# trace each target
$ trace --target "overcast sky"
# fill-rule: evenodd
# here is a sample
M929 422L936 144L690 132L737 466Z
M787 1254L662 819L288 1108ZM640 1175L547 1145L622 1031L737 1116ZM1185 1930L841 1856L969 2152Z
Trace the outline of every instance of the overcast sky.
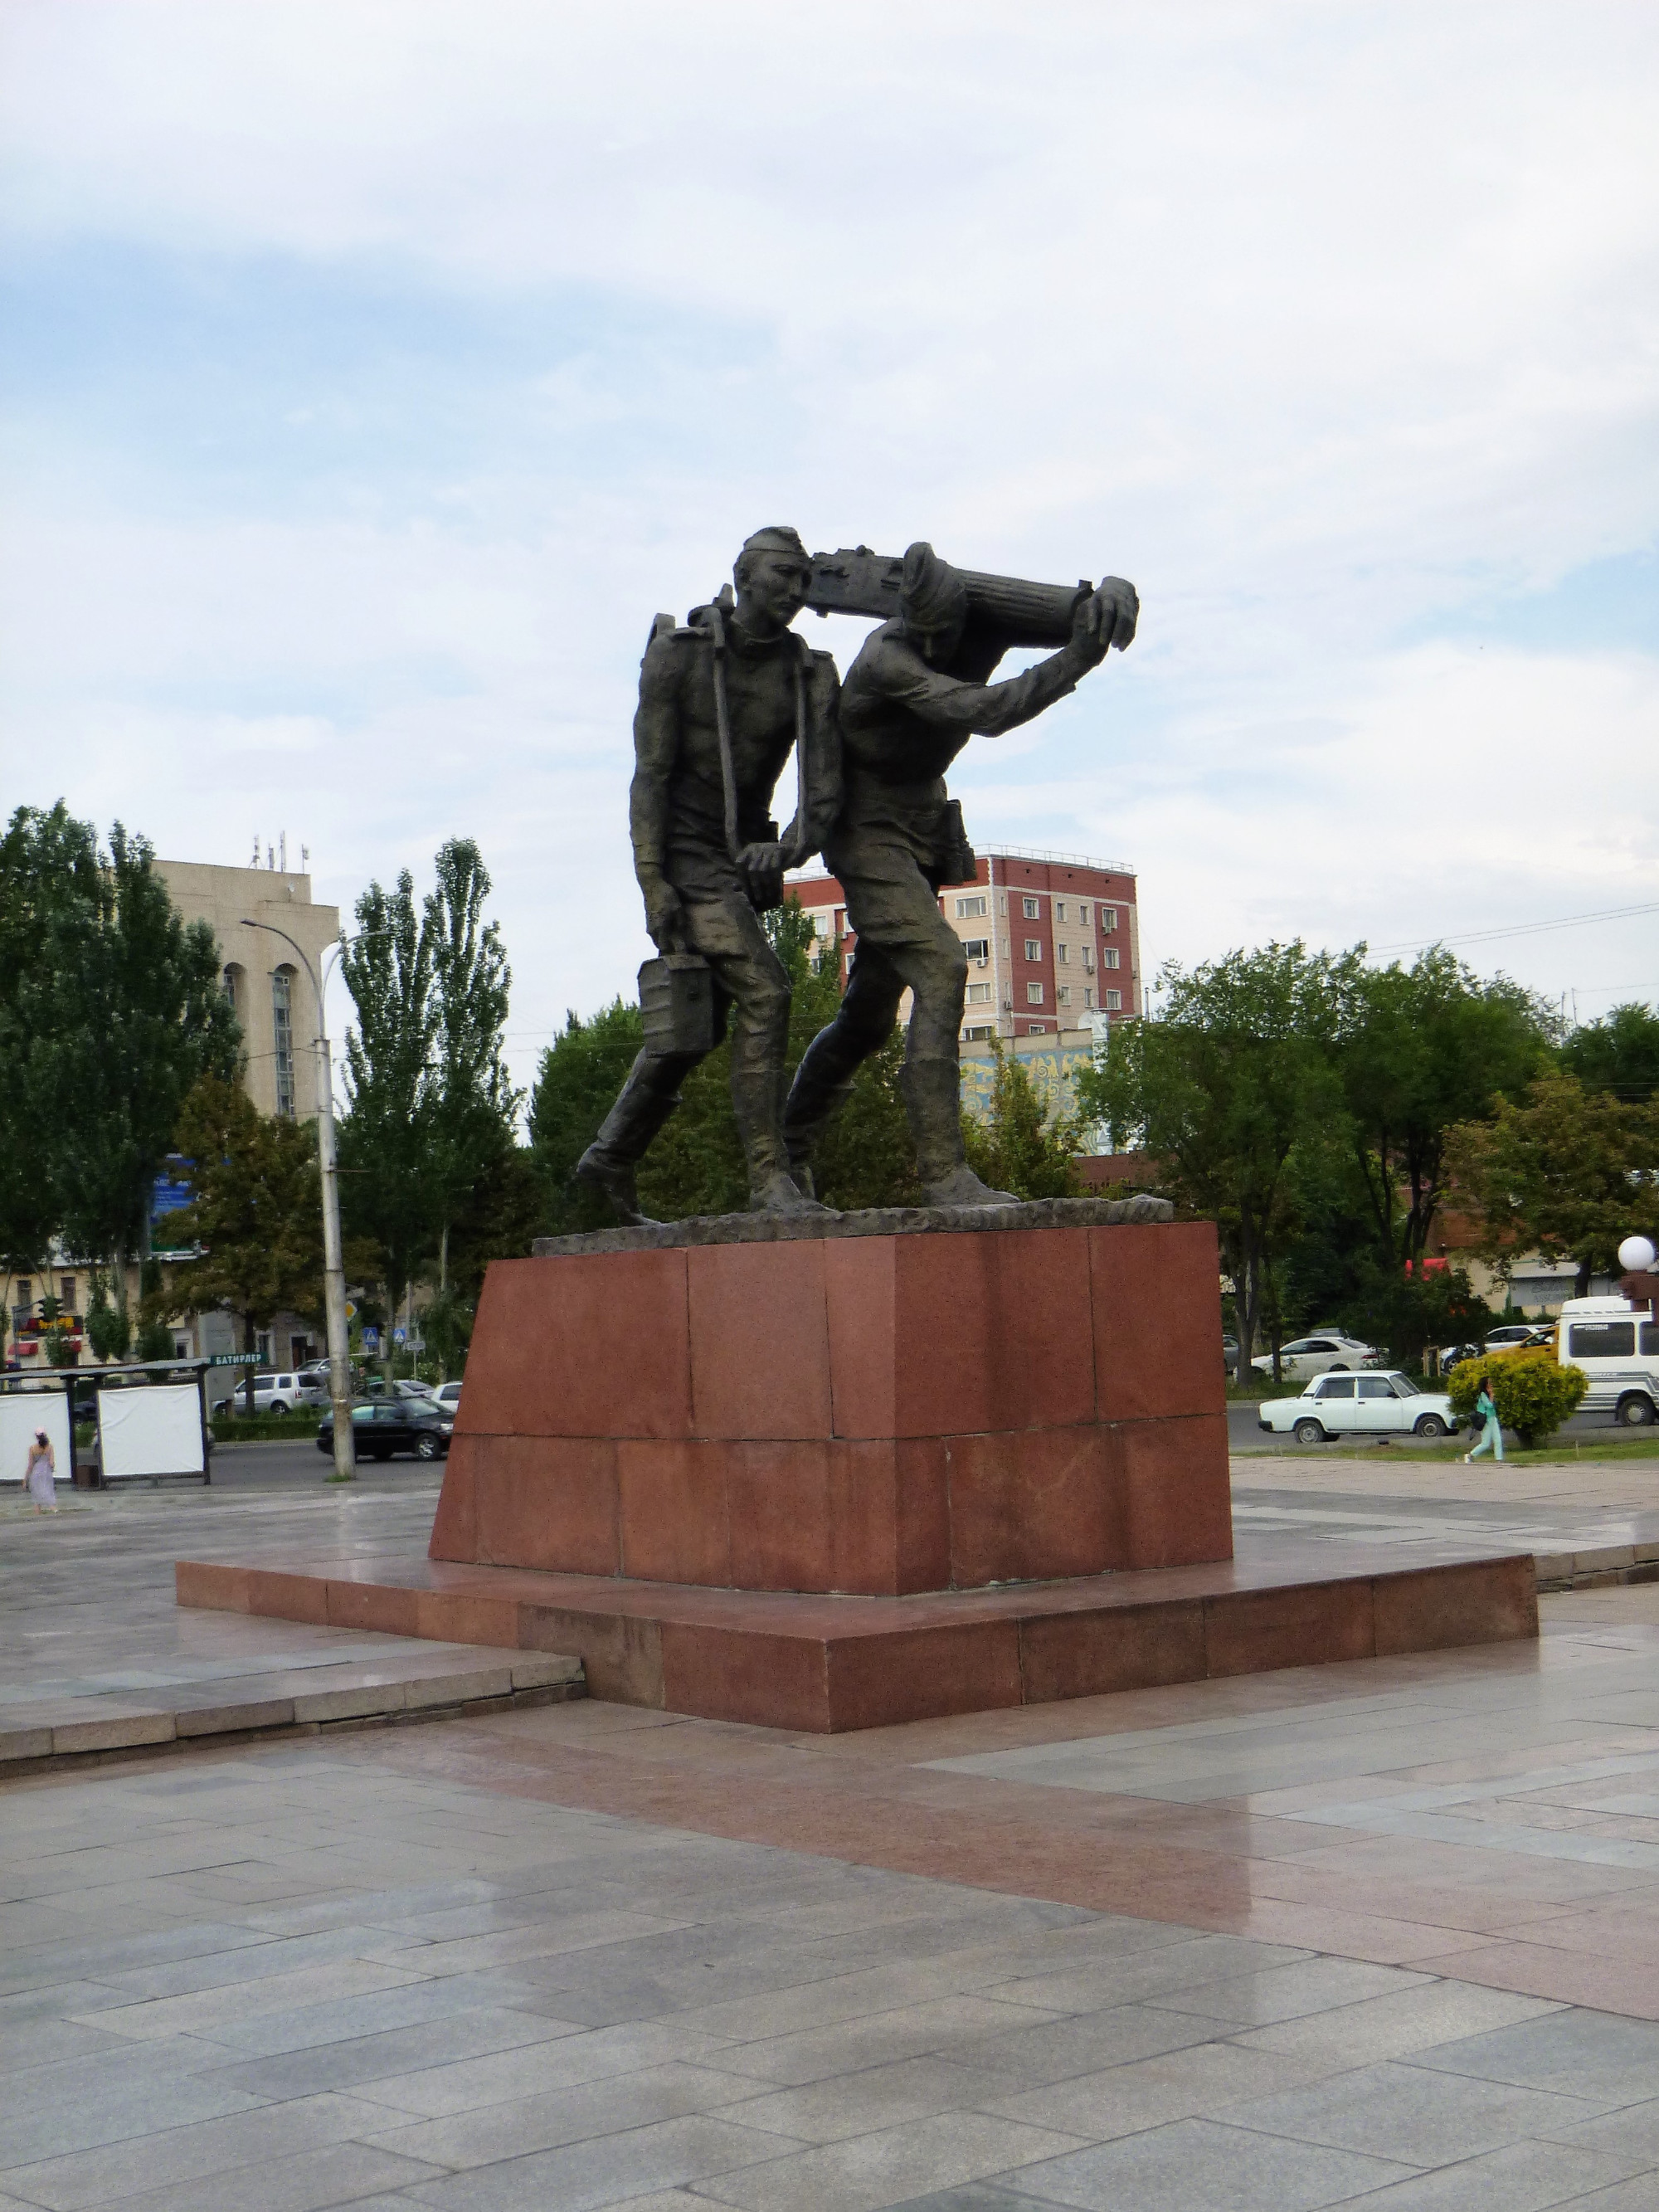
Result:
M1150 963L1288 936L1382 947L1658 901L1659 9L1638 4L1139 5L633 5L9 0L0 9L5 429L0 798L125 820L170 858L241 864L256 837L308 846L317 896L341 904L463 833L483 848L514 969L513 1062L521 1081L562 1016L627 988L647 952L624 830L634 684L651 615L708 596L753 526L787 520L815 547L928 538L962 564L1063 581L1109 570L1136 580L1145 611L1137 644L1026 731L970 745L953 778L975 842L1079 851L1136 867ZM1592 1016L1622 997L1659 998L1659 913L1462 948ZM802 620L847 665L858 625Z

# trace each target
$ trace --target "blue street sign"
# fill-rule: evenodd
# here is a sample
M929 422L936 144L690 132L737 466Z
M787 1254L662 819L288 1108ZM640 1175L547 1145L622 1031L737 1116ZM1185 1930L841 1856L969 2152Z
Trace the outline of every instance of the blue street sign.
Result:
M378 1351L380 1340L379 1329L374 1327L366 1327L362 1333L362 1347L368 1352Z
M392 1332L394 1344L400 1346L404 1344L406 1337L406 1330L403 1326L398 1326Z

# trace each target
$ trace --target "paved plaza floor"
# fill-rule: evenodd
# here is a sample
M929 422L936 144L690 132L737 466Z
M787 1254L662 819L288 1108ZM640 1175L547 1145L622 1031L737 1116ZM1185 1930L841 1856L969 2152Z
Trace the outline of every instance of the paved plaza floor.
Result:
M1285 1672L823 1739L587 1702L292 1741L166 1751L0 1785L0 2212L11 2206L283 2212L333 2206L844 2212L924 2203L933 2212L1320 2208L1659 2209L1659 1583L1545 1595L1541 1642ZM250 1661L321 1632L171 1607L172 1559L272 1555L349 1528L406 1532L433 1510L435 1485L398 1474L339 1492L198 1492L82 1501L53 1522L0 1510L0 1695ZM1546 1551L1644 1541L1646 1497L1631 1471L1480 1475L1252 1461L1238 1508L1398 1543L1413 1523L1500 1513Z

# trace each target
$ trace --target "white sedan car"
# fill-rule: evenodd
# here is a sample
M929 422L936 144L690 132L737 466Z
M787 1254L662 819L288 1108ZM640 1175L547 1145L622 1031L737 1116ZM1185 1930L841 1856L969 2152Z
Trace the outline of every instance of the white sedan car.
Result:
M1426 1440L1451 1434L1459 1425L1446 1393L1425 1390L1398 1370L1360 1374L1327 1372L1310 1381L1299 1396L1263 1401L1259 1409L1259 1427L1272 1433L1291 1433L1299 1443L1312 1443L1353 1434L1412 1434Z
M1342 1371L1380 1364L1382 1355L1372 1346L1334 1332L1317 1332L1282 1346L1280 1352L1280 1372L1285 1379L1300 1382L1328 1371ZM1252 1367L1263 1374L1270 1374L1273 1366L1271 1352L1254 1358Z

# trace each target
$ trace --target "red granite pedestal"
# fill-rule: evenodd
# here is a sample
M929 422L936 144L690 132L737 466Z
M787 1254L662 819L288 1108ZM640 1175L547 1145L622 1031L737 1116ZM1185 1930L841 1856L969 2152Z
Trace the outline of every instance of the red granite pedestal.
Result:
M899 1224L874 1233L562 1251L491 1267L481 1302L431 1549L433 1559L752 1590L896 1595L1224 1559L1232 1553L1216 1242L1209 1224L1102 1220L1109 1204L1000 1209L997 1222L1036 1214L1043 1225L930 1231L926 1213L848 1218Z
M947 1215L915 1210L784 1224L749 1217L562 1240L489 1270L428 1557L367 1550L246 1565L179 1562L179 1601L404 1634L579 1655L591 1693L700 1716L823 1732L1260 1670L1537 1635L1532 1562L1443 1553L1384 1572L1363 1548L1256 1544L1233 1560L1215 1234L1206 1224L1174 1224L1155 1200L1079 1200Z

